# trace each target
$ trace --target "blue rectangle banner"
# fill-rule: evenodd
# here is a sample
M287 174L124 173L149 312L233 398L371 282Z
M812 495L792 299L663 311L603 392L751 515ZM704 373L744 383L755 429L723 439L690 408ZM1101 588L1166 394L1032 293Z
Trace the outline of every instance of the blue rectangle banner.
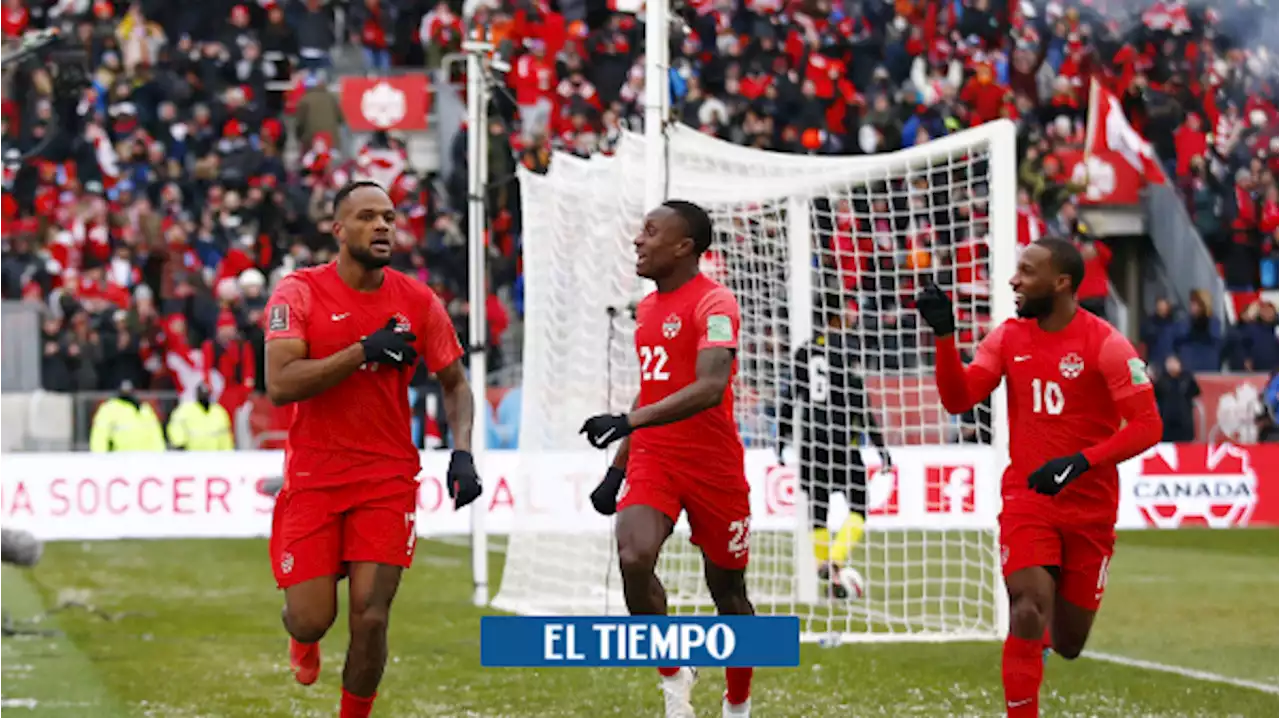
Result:
M481 620L481 665L487 667L637 667L646 666L795 667L799 665L800 622L797 617L718 616L690 617L643 616L617 617L544 617L490 616Z

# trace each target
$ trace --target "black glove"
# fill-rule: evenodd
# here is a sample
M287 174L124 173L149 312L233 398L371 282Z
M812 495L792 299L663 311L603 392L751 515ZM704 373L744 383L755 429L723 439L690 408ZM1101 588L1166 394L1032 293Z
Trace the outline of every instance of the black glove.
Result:
M916 308L923 319L931 328L935 335L941 337L950 335L955 332L955 320L951 299L935 284L931 283L918 294L916 301Z
M590 495L591 502L596 511L602 515L607 516L613 515L616 511L618 494L625 477L625 471L621 468L611 466L607 471L603 479Z
M600 414L587 419L580 430L579 434L585 434L592 446L598 449L603 449L613 442L628 436L633 431L626 414Z
M416 341L416 336L410 331L401 332L396 329L397 323L396 318L391 318L385 327L362 339L361 344L364 350L366 362L400 366L412 366L416 364L418 356L411 344Z
M447 488L450 498L454 500L455 510L463 508L481 496L482 492L482 483L476 471L471 453L467 451L455 450L452 454L446 477Z
M1028 487L1043 495L1055 496L1072 481L1087 471L1090 467L1088 460L1080 453L1071 456L1054 459L1048 462L1028 476Z

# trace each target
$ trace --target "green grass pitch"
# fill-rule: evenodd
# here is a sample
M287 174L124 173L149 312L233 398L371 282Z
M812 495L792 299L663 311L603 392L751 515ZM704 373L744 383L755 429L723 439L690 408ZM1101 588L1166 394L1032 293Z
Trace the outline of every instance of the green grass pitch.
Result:
M16 628L50 633L3 638L1 707L16 716L84 718L290 716L335 716L346 631L342 618L324 642L325 670L315 686L297 686L288 670L279 607L262 539L53 543L36 570L3 569L3 607ZM1093 651L1259 685L1268 690L1086 658L1071 662L1053 656L1048 665L1042 703L1044 716L1186 717L1277 716L1278 610L1277 531L1122 533L1107 595L1089 647ZM456 542L423 541L392 612L390 661L374 715L402 717L534 718L661 715L661 695L652 669L482 669L479 664L479 610L471 607L468 548ZM998 643L963 644L847 644L834 648L805 645L800 668L757 671L753 702L756 715L765 718L844 716L1002 716ZM723 680L721 671L706 670L696 690L696 706L701 716L718 716ZM500 576L502 555L493 554L493 586Z

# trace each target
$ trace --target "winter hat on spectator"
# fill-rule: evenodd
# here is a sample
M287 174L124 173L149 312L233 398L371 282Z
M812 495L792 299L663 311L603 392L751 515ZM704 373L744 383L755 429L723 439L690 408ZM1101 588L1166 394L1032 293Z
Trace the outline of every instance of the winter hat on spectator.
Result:
M239 287L241 291L254 287L261 288L265 286L265 278L261 271L255 268L251 268L246 270L239 275L238 280Z

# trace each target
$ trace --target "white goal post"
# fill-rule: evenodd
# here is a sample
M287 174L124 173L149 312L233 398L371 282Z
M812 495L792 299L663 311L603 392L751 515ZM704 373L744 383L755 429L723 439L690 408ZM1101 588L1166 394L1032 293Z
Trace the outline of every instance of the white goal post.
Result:
M699 203L712 213L717 233L703 269L735 291L743 316L735 406L746 452L753 513L748 590L759 614L801 616L804 638L873 641L996 639L1004 634L1007 616L996 533L1000 477L1008 452L1003 388L992 398L990 409L958 421L941 410L932 381L932 340L917 324L909 300L923 280L935 280L955 296L962 349L970 350L985 330L1014 313L1009 286L1015 257L1015 128L1002 120L899 152L855 158L804 157L737 147L677 125L666 133L665 195ZM544 177L521 170L525 288L525 347L519 464L529 496L520 497L495 608L544 615L624 613L610 520L593 514L585 497L602 475L611 457L591 449L577 432L584 418L604 410L624 411L636 395L638 374L630 309L646 290L635 274L632 240L646 211L646 138L628 133L612 157L556 155ZM889 443L894 468L879 472L876 451L866 451L866 535L845 561L865 579L865 596L833 599L826 581L818 579L807 494L799 488L795 460L780 466L775 453L777 410L784 394L795 393L794 350L811 339L832 295L848 310L847 341L871 411ZM698 553L682 520L665 549L658 569L676 613L712 613ZM846 499L833 491L828 520L832 537L849 509Z

